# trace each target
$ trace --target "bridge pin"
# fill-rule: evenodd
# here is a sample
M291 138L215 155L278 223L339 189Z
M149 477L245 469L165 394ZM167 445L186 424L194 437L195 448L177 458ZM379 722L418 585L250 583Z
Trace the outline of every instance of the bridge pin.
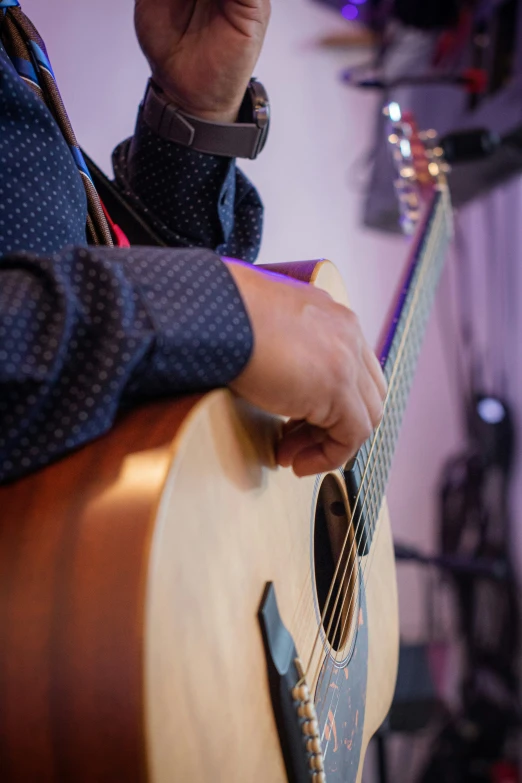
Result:
M316 720L310 720L303 724L302 730L305 735L309 736L313 736L311 737L319 736L318 731L318 724Z
M310 765L313 770L320 771L320 772L324 770L324 766L323 759L322 755L315 755L317 756L313 756L310 762Z
M292 690L292 695L295 701L306 702L310 700L310 694L308 686L304 683L303 685L297 686Z
M307 751L311 754L317 754L321 753L321 743L319 737L313 737L307 740L306 747Z
M314 706L312 702L309 701L301 705L298 709L298 713L299 717L309 719L316 719L316 712Z

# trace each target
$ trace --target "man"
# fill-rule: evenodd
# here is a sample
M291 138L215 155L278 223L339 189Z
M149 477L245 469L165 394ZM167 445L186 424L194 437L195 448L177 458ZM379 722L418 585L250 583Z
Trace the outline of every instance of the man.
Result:
M269 21L270 0L135 0L135 21L138 38L151 67L153 79L132 141L121 145L114 155L117 186L172 248L110 248L111 237L97 197L86 177L71 128L63 112L43 43L19 9L17 0L0 0L0 247L0 481L12 481L102 434L111 426L120 407L145 397L180 393L226 385L254 404L291 419L279 445L278 462L301 476L332 469L348 459L378 424L386 387L378 362L363 337L355 315L323 293L226 257L232 254L252 261L257 249L261 207L256 193L235 166L231 155L215 155L212 145L233 135ZM209 140L203 153L190 148L190 139L172 137L157 119L176 108L182 124L203 122Z

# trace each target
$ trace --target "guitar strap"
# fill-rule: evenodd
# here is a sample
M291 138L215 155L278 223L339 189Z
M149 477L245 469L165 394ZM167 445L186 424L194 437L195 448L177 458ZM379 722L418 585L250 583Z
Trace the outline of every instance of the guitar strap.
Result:
M96 189L66 112L47 53L44 42L35 27L21 10L18 0L0 0L0 38L15 68L20 76L30 87L40 100L44 102L53 115L70 149L83 183L87 197L88 211L86 230L89 243L97 245L108 245L119 244L118 237L113 234L102 203Z
M130 245L145 246L158 246L167 247L166 243L161 239L125 198L123 194L95 163L91 159L82 149L83 156L90 173L93 182L104 206L107 210L109 222L116 237L118 246ZM120 236L124 237L123 243Z

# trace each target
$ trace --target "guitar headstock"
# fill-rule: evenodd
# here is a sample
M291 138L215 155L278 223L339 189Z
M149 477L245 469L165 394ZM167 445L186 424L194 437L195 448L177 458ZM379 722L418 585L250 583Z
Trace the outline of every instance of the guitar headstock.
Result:
M406 234L413 234L421 217L423 205L428 203L434 191L442 186L446 187L446 174L450 169L444 159L442 148L437 145L437 134L435 130L419 131L414 115L410 112L402 113L398 103L392 102L383 110L390 123L388 138L392 151L393 158L398 175L395 184L399 202L402 228Z

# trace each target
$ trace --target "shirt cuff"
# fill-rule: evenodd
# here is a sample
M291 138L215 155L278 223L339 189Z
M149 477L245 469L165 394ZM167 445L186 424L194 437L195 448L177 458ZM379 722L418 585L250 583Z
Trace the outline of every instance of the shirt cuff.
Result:
M139 298L149 317L155 337L152 349L134 372L125 396L143 395L152 396L209 389L226 385L238 376L249 360L253 347L253 333L248 315L235 282L225 263L211 251L199 249L173 250L162 248L137 248L126 252L124 263L128 275L134 282Z
M117 147L113 154L113 166L118 186L164 239L168 245L184 245L206 247L215 249L226 244L234 224L234 216L236 181L236 167L234 159L200 153L160 137L151 130L144 121L140 110L134 136Z

